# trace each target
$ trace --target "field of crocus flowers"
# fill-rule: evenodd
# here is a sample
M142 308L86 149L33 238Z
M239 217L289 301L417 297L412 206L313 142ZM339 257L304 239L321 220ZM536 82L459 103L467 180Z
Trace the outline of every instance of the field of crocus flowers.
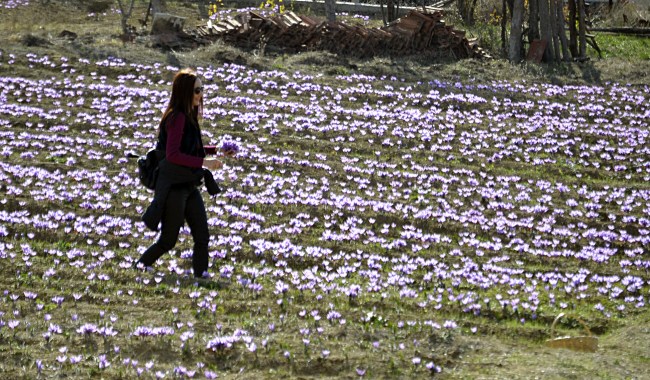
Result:
M205 84L205 110L202 123L205 143L237 143L241 152L214 175L222 184L223 194L205 198L210 226L211 281L197 283L191 279L191 235L184 228L177 247L147 272L133 271L132 264L156 237L139 219L153 195L138 184L135 162L125 152L143 153L152 146L176 67L164 63L142 64L117 58L91 59L4 49L0 51L0 375L5 378L532 378L641 378L650 375L648 336L650 216L650 86L619 83L562 86L521 81L462 82L355 74L327 75L288 70L259 70L223 62L197 68ZM596 354L544 348L551 323L559 313L567 313L558 326L560 335L583 335L580 317L603 342Z

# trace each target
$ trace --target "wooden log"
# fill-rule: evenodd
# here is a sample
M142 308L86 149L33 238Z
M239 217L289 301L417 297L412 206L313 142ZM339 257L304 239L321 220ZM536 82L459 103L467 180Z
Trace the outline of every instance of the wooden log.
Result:
M430 15L424 14L420 12L412 10L409 13L406 17L407 18L412 18L420 20L421 22L425 22L425 23L429 22L436 21L435 18Z
M291 20L293 24L300 24L302 21L303 20L294 13L295 12L290 11L285 13L285 17Z
M239 32L242 33L248 33L251 27L250 24L251 17L249 13L243 13L234 17L234 18L241 26Z
M418 33L422 28L424 23L420 20L418 20L414 18L401 18L403 19L399 19L399 22L395 25L400 28L411 30L412 33Z
M257 11L249 11L249 15L250 15L252 19L266 20L267 18L263 15Z
M413 12L387 26L380 28L369 28L359 25L351 25L340 22L323 22L310 17L289 12L285 14L266 17L255 10L215 24L210 23L194 30L192 36L198 39L205 38L211 39L222 38L226 41L240 46L253 47L258 46L261 41L285 50L300 51L318 49L359 56L372 56L380 52L389 52L393 54L409 54L430 49L454 50L458 57L476 56L482 54L476 44L470 44L465 37L465 33L445 24L439 11L434 17L420 12ZM165 41L172 45L177 41Z
M281 14L279 15L271 18L272 21L283 30L288 28L291 24L290 20L284 17L285 16Z
M239 29L242 25L241 23L234 19L227 19L226 18L225 23L229 25L233 28L235 29Z
M299 15L299 17L302 21L302 23L306 24L306 25L311 27L315 27L320 24L320 21L318 21L307 16L303 15Z
M262 25L264 21L262 19L256 18L251 18L251 19L249 22L250 27L253 28L260 28Z
M650 35L650 28L642 27L644 28L638 27L615 27L607 28L602 27L598 28L589 28L589 31L594 32L600 32L613 33L625 35L639 35L641 36Z
M195 33L198 35L203 37L211 35L210 28L209 28L206 26L200 26L196 28Z

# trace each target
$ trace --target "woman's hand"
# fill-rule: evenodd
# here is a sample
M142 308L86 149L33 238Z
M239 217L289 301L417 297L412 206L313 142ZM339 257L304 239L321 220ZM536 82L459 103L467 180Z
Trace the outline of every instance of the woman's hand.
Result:
M226 157L230 157L228 158L234 157L237 153L237 151L233 149L228 149L230 150L222 150L222 154Z
M208 169L211 170L215 170L219 169L223 167L223 163L220 161L214 158L205 158L203 161L203 166Z
M226 157L233 157L237 154L239 150L239 146L236 142L228 140L229 141L224 141L221 146L221 150L223 155Z

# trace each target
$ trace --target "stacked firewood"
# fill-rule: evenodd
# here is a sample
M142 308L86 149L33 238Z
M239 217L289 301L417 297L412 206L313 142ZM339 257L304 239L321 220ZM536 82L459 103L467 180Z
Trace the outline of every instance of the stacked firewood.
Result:
M232 18L215 22L211 21L194 29L188 29L184 32L193 37L197 44L219 40L238 46L248 48L255 48L262 45L273 46L288 52L295 52L315 50L325 50L339 54L363 57L368 57L384 54L415 54L423 52L437 52L441 54L452 54L457 58L479 58L488 56L475 42L471 42L465 37L465 33L445 24L443 10L434 8L425 8L415 10L386 26L379 28L368 28L339 21L329 22L291 12L271 15L264 15L257 11L242 13Z

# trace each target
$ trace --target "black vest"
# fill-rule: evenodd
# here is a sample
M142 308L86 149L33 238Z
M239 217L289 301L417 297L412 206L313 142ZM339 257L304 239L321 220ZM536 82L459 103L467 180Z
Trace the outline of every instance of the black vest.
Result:
M196 124L192 123L191 119L185 114L185 123L180 146L180 151L185 154L203 158L206 156L201 137L200 127ZM158 141L156 148L166 152L167 134L167 125L174 120L176 115L179 112L175 111L160 123Z

